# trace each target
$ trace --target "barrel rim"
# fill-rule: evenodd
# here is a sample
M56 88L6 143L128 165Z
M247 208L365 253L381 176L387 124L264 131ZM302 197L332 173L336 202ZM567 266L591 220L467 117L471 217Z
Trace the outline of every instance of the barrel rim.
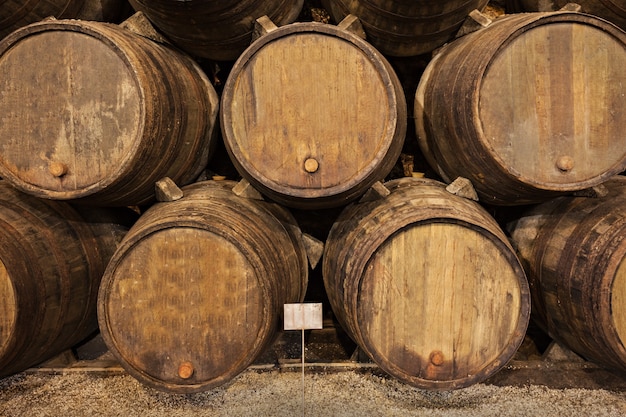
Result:
M355 34L332 25L315 22L296 22L275 29L255 41L242 53L233 66L238 72L231 72L224 86L220 111L221 127L226 149L239 172L257 188L274 199L289 205L311 207L310 203L315 204L314 200L323 205L342 197L348 200L355 198L358 192L354 190L354 185L369 181L367 187L371 186L378 178L370 178L376 169L364 169L352 176L350 180L336 186L322 189L310 188L295 189L284 186L263 174L249 161L243 157L238 145L238 141L232 128L233 114L231 106L237 80L243 75L251 59L269 43L288 36L311 33L324 35L347 42L363 53L381 76L389 105L391 117L386 124L385 132L378 151L369 163L368 167L384 166L384 157L392 147L398 136L403 136L406 129L406 123L402 121L400 116L406 112L404 94L390 65L382 54L370 44Z

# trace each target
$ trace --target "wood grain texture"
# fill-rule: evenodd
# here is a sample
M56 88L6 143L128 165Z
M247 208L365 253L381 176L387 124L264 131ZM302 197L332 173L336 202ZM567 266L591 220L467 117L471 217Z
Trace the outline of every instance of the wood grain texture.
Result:
M581 11L607 20L615 24L621 28L626 30L626 1L622 0L579 0L574 3L581 5ZM570 2L566 0L508 0L507 7L511 13L516 12L523 12L552 11L557 10L565 6Z
M626 144L621 138L626 119L619 109L626 104L626 75L622 70L626 62L626 34L604 20L577 13L559 12L514 15L499 19L485 29L466 36L448 45L431 62L420 82L415 98L416 128L420 147L431 164L448 182L461 175L471 180L483 202L495 204L525 204L542 201L560 194L592 187L623 171L626 166Z
M176 45L193 56L220 61L234 61L252 43L252 34L256 19L266 16L278 26L292 23L297 18L303 6L304 0L266 0L262 1L250 0L207 1L195 0L181 2L176 0L129 0L135 10L144 12L153 23L157 27Z
M130 8L126 0L4 0L0 9L0 39L8 35L13 31L30 24L38 22L46 18L53 17L57 19L81 19L117 23L130 12Z
M186 55L114 25L72 20L62 20L29 25L0 41L0 108L1 114L0 133L5 139L0 146L0 175L21 190L39 197L63 200L75 200L96 205L140 205L154 200L154 182L168 176L181 186L193 181L205 167L214 142L214 130L218 109L217 94L200 68Z
M199 392L224 384L246 369L272 341L279 327L283 304L302 301L307 286L308 266L300 231L290 214L281 207L267 202L238 197L231 191L235 183L228 181L207 181L183 187L184 196L176 201L156 204L143 214L123 241L104 274L98 301L100 329L106 344L127 371L141 382L163 391L182 393Z
M324 255L323 272L325 285L333 310L356 343L385 371L404 382L423 389L456 389L482 381L504 366L516 351L524 336L530 313L530 297L524 271L506 237L495 221L475 202L448 193L442 183L427 179L406 178L385 183L392 193L383 199L348 206L334 224L329 234Z
M418 2L411 0L398 1L394 0L322 0L323 4L335 21L339 22L349 14L357 16L360 20L366 32L368 41L385 55L402 57L415 56L431 52L452 39L470 12L475 9L482 10L489 2L485 0L450 0L435 2Z
M0 181L0 376L5 376L22 371L54 356L83 340L97 330L96 303L99 283L107 263L134 219L127 210L115 211L99 209L82 209L78 211L66 203L43 200L18 192L5 181Z
M508 226L511 231L512 240L527 272L531 286L533 305L533 314L539 324L554 338L575 352L589 360L613 370L626 371L626 324L624 311L626 242L624 238L626 229L626 212L623 207L626 200L626 178L618 176L604 183L610 194L600 198L570 197L559 197L532 208Z
M221 126L226 147L241 175L262 192L282 204L300 208L324 208L343 205L361 195L376 181L384 178L395 164L402 147L406 130L406 103L397 77L385 59L369 45L355 35L331 25L316 23L295 23L277 29L257 40L236 62L224 88L221 111Z

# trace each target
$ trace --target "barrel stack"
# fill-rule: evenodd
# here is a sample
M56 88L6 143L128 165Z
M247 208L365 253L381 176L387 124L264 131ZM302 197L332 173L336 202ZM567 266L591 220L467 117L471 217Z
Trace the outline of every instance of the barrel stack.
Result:
M0 22L8 32L0 41L0 176L9 200L26 200L38 207L66 207L82 231L63 233L62 247L91 247L93 214L82 218L71 210L132 210L140 216L108 236L100 259L72 255L71 262L92 266L87 309L61 329L44 330L61 336L65 344L32 342L50 354L76 343L97 326L107 347L128 373L151 388L174 393L203 392L228 382L258 359L279 336L284 303L306 302L312 284L322 286L335 322L382 371L408 384L426 390L454 390L487 380L515 356L533 317L553 339L602 366L621 368L623 322L619 307L624 291L621 277L621 174L626 168L624 129L626 32L594 14L592 5L579 7L509 14L484 0L432 2L349 1L128 1L135 13L124 21L79 17L77 4L67 1L43 2L54 9L33 12L33 21L20 20L25 7L11 12L18 27ZM0 309L0 330L19 321L16 311L45 311L43 298L30 298L18 309L26 285L56 288L57 272L31 269L12 246L30 246L30 229L8 204L1 205L0 218L14 234L0 255L0 289L8 301ZM409 81L397 67L413 60L426 63ZM309 220L328 212L325 232L311 236ZM29 354L20 368L5 368L4 376L44 360L40 354ZM12 361L22 353L21 342L1 342ZM81 268L58 261L56 269L74 272ZM58 259L38 249L30 258ZM42 223L46 236L60 225ZM44 284L15 284L27 281L36 275ZM497 214L515 207L522 209L500 218ZM407 162L422 158L426 169ZM77 302L64 300L72 313Z

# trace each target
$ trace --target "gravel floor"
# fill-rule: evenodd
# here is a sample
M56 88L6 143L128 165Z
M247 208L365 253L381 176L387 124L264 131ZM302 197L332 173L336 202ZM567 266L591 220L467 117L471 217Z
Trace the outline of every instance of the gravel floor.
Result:
M478 384L464 389L448 392L423 391L375 374L351 371L305 374L305 407L302 401L302 376L300 372L268 371L261 372L248 370L226 385L204 393L185 395L168 394L146 387L125 373L106 376L84 372L77 372L54 375L43 373L23 373L0 380L0 415L5 417L20 416L81 416L149 416L153 417L200 416L347 416L543 416L626 416L626 393L603 390L570 389L558 390L536 385L519 387Z

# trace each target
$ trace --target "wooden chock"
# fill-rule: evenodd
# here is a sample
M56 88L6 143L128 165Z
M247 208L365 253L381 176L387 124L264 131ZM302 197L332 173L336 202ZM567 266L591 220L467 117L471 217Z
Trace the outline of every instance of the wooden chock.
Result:
M490 18L475 8L473 11L469 13L460 29L458 31L455 37L458 38L464 36L468 34L487 27L494 21Z
M256 19L252 34L252 42L267 34L272 31L277 29L278 27L266 14Z
M391 192L382 182L378 181L378 182L374 183L362 197L359 201L361 203L373 201L387 197Z
M232 188L232 192L238 196L241 197L256 200L264 200L264 199L260 192L253 187L246 179L242 179Z
M324 243L309 234L303 233L302 236L302 240L307 256L311 269L315 268L319 262L322 256L324 249Z
M156 200L160 202L169 202L178 200L183 197L184 193L175 183L171 178L165 177L155 183L155 188Z
M352 14L348 14L337 26L339 28L345 30L354 34L358 36L363 39L366 39L366 34L360 21L358 17Z
M472 200L477 201L479 200L477 193L473 185L469 179L462 177L457 177L453 182L446 187L446 190L452 194Z
M172 44L167 39L158 32L143 12L138 11L118 25L121 27L134 33L162 44Z
M609 192L607 188L602 184L601 184L585 189L573 192L575 193L572 194L576 197L599 198L607 196Z
M568 12L582 12L582 6L576 3L567 3L560 9L559 10L559 11Z

